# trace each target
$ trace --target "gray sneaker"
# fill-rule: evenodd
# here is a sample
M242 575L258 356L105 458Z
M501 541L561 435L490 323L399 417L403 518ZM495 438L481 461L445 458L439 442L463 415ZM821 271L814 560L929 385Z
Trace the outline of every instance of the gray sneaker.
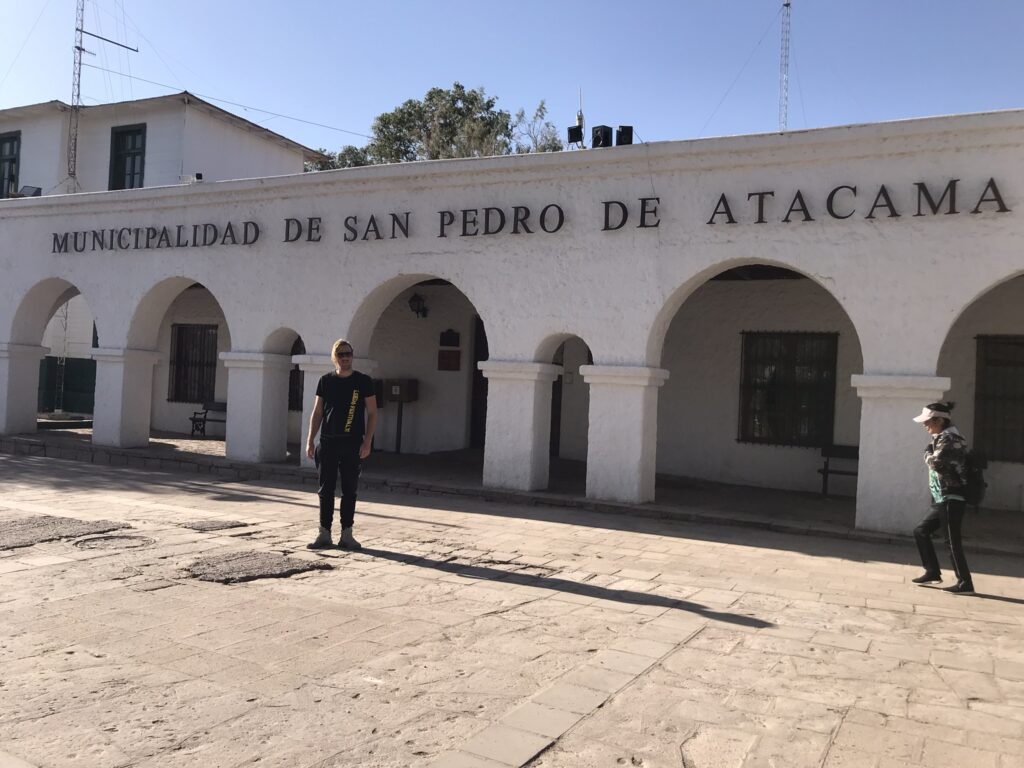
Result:
M351 527L342 529L341 535L338 542L338 548L346 550L357 550L361 549L361 544L354 538Z
M312 549L324 549L331 548L333 545L331 537L330 529L321 526L317 537L314 541L307 545L307 548Z

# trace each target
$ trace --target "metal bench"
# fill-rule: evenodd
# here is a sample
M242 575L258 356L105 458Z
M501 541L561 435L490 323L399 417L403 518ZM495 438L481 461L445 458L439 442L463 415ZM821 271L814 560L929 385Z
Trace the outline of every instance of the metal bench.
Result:
M822 475L822 496L828 496L828 479L830 475L857 476L857 469L844 469L832 467L830 462L835 459L856 462L859 458L859 446L826 445L821 448L821 455L824 459L823 466L816 471Z
M203 404L203 410L196 411L189 417L191 424L191 435L198 435L206 436L206 426L208 422L221 423L226 423L226 410L227 406L226 402L207 402Z

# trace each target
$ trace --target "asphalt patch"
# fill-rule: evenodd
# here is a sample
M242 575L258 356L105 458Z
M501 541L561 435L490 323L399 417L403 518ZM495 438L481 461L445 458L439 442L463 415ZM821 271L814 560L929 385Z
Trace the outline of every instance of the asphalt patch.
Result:
M199 532L210 532L243 527L247 527L249 523L231 520L201 520L181 523L181 526Z
M277 553L249 551L203 557L195 561L185 569L189 576L201 580L229 584L265 578L284 578L301 573L316 570L330 570L332 566L328 563L321 560L313 561L290 557Z
M92 534L100 534L132 527L128 524L106 520L85 521L72 518L46 515L0 520L0 550L28 547L45 542L79 537Z

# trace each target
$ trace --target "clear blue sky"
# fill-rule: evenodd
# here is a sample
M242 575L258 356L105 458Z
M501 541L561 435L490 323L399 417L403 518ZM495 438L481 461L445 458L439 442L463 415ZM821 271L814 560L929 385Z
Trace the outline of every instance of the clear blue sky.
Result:
M289 0L86 0L85 29L141 48L136 55L87 37L85 63L171 86L166 88L90 68L82 70L82 103L93 104L190 90L227 109L310 146L334 149L366 138L231 106L212 97L367 135L374 117L436 86L484 87L505 110L532 109L544 98L552 121L561 129L574 122L581 87L587 126L633 124L640 140L653 141L775 131L778 123L781 0L584 0L521 0L506 4L476 0ZM1024 107L1024 0L793 0L789 111L790 129ZM75 0L0 0L0 108L71 97Z

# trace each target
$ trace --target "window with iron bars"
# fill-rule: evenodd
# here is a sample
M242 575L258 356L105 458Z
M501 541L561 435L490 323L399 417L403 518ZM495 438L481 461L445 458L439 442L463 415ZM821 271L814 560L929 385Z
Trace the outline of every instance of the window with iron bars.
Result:
M1024 336L987 335L977 337L974 437L974 447L989 459L1020 463L1024 462Z
M15 132L0 135L0 198L8 198L16 194L18 190L18 171L20 148L20 132Z
M782 445L820 447L832 443L835 402L835 387L838 333L767 332L742 332L739 441Z
M288 407L289 411L296 411L300 412L303 410L304 382L304 372L300 370L299 366L295 364L290 371L289 384ZM290 355L303 355L307 353L301 338L297 338L292 347Z
M217 325L181 324L172 324L171 333L170 368L168 402L201 403L215 400L215 389L217 358Z
M133 189L143 187L146 134L146 124L117 127L112 129L111 140L109 190Z

